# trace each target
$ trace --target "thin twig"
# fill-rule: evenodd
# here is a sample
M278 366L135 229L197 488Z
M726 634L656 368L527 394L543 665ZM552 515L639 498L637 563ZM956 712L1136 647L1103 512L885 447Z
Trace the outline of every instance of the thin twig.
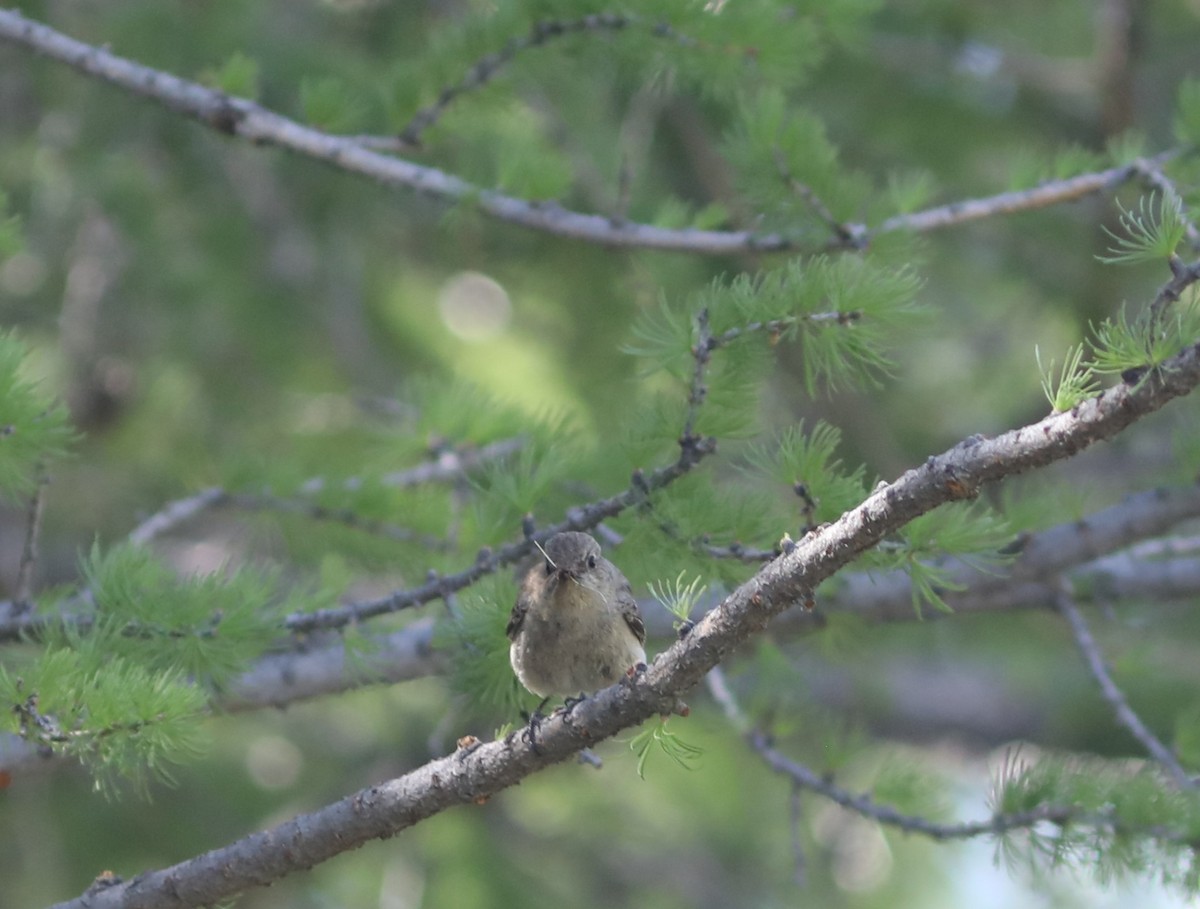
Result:
M456 84L443 89L434 103L418 111L398 135L400 142L409 147L420 146L420 135L436 122L450 105L460 97L489 83L521 53L547 44L553 39L590 31L619 31L636 25L649 24L639 16L614 13L596 13L569 20L543 20L534 23L526 35L509 39L500 49L479 59ZM664 23L657 23L650 30L652 36L674 40L687 46L696 44Z
M365 518L352 510L330 508L308 501L303 501L265 494L232 493L225 500L228 504L244 509L258 511L273 511L303 516L313 521L338 523L360 532L400 542L413 542L431 550L448 551L454 548L449 540L382 521Z
M1153 319L1160 319L1166 308L1170 304L1177 301L1185 290L1200 279L1200 261L1185 266L1177 257L1173 256L1167 261L1173 274L1171 280L1164 284L1151 304L1150 312Z
M836 239L839 248L857 249L865 247L866 228L862 225L851 226L838 220L829 208L810 186L802 182L792 174L782 149L775 147L774 152L775 161L780 177L788 188L805 202L826 226Z
M679 441L680 445L685 448L695 440L695 428L700 412L708 393L706 378L708 368L715 345L709 323L709 313L707 308L703 308L695 315L695 329L696 339L691 349L694 365L687 401L687 408Z
M33 581L39 554L39 544L44 512L45 492L49 482L49 477L44 464L39 464L36 470L36 484L31 496L27 515L26 530L17 577L14 597L16 612L21 613L29 612L33 607Z
M587 531L632 506L644 503L652 493L665 487L688 472L716 450L716 438L695 435L695 423L706 393L705 377L711 357L706 312L697 318L701 339L692 350L696 362L688 398L688 408L679 440L680 452L676 461L647 475L640 470L634 471L629 488L617 495L570 510L564 520L531 533L525 532L521 541L509 544L496 551L485 549L479 552L473 565L457 574L433 577L419 588L395 592L384 597L309 613L293 613L284 621L288 630L295 633L343 627L369 618L394 612L446 597L473 584L504 566L516 563L557 533L565 531Z
M863 315L862 310L850 310L846 311L834 311L786 316L777 319L751 322L730 328L718 335L710 335L709 343L712 349L722 347L747 334L758 332L765 332L774 339L789 328L804 323L816 324L827 323L842 325L851 325L859 321Z
M824 776L785 756L774 748L768 736L756 729L750 736L749 744L771 770L788 778L796 785L825 797L846 809L880 824L940 841L965 840L987 835L1001 835L1011 831L1032 828L1043 822L1094 826L1102 829L1125 830L1130 828L1110 813L1085 811L1069 806L1044 805L1021 812L997 813L981 821L953 823L940 823L918 816L905 814L890 806L877 803L866 793L855 793L837 785ZM1184 838L1183 831L1147 828L1138 832L1164 840L1173 841Z
M204 511L221 505L232 504L243 508L260 510L271 509L305 514L316 520L335 520L361 530L403 541L417 541L435 548L445 548L445 542L413 531L363 519L346 511L325 509L319 506L265 494L235 493L219 487L212 487L194 495L170 502L135 528L128 539L136 545L143 545L192 519ZM505 439L471 451L448 448L431 461L412 468L383 475L379 480L382 485L397 488L409 488L427 483L451 481L487 462L506 456L518 450L524 443L521 438ZM319 476L301 484L300 493L314 495L324 490L329 483ZM345 491L359 490L365 481L353 476L341 482Z
M542 528L531 538L507 545L497 550L483 549L472 566L456 574L435 577L420 587L396 592L377 599L361 601L340 607L290 615L284 622L290 632L305 632L343 627L373 617L391 613L439 599L470 586L480 579L504 566L516 563L534 550L535 543L542 544L555 534L565 531L585 531L643 501L649 493L665 487L689 471L702 459L716 451L715 440L701 439L681 453L677 461L646 476L637 473L629 488L616 495L571 511L565 520Z
M1025 811L1006 814L998 812L981 821L953 823L936 822L921 816L906 814L890 806L877 803L868 793L856 793L835 784L828 775L821 774L782 754L763 730L753 727L742 711L718 666L709 672L707 678L709 690L732 724L769 769L789 779L794 786L821 795L848 810L878 823L939 841L964 840L986 835L1001 835L1013 830L1028 829L1047 821L1061 825L1068 823L1083 824L1109 829L1124 829L1118 819L1109 813L1084 811L1070 806L1043 805ZM1181 837L1173 830L1142 831L1170 841Z
M1180 152L1172 148L1146 160L1141 164L1122 165L1058 180L1051 180L1031 189L1005 192L991 196L957 201L918 212L893 216L868 232L869 237L896 231L924 232L957 226L972 221L1003 214L1009 214L1052 206L1077 200L1091 194L1112 189L1142 173L1139 166L1161 167L1178 157Z
M194 905L212 904L315 865L374 839L390 837L454 806L477 803L652 716L665 714L719 662L864 552L917 517L960 497L962 488L976 489L1017 473L1067 459L1095 442L1107 439L1200 385L1200 348L1189 348L1166 362L1164 368L1133 386L1119 385L1071 410L986 439L971 439L929 459L889 484L882 484L858 506L799 541L791 552L763 567L634 678L605 689L542 723L536 747L514 735L501 740L471 746L343 799L169 867L151 871L59 905L59 909L111 909L182 904L181 893ZM1026 815L1004 815L985 823L993 833L1044 820L1117 826L1115 819L1048 806ZM1161 837L1177 833L1140 828L1129 833ZM944 832L960 837L962 825Z
M157 538L173 530L207 510L222 504L228 500L230 494L220 487L212 487L193 495L170 502L158 511L141 522L129 535L129 542L135 545L145 545Z
M1183 221L1186 237L1193 250L1200 250L1200 232L1187 213L1187 206L1177 186L1165 173L1157 160L1139 159L1133 163L1134 170L1150 187L1159 191L1172 205L1176 206Z
M752 564L769 561L777 557L783 551L777 548L767 549L762 549L746 546L738 542L720 546L701 541L698 548L706 555L714 559L733 560Z
M518 452L527 442L522 436L499 440L476 448L448 446L437 452L433 459L414 467L384 474L377 480L381 485L393 488L408 488L433 483L453 482L484 465ZM329 487L329 481L322 477L314 477L304 482L299 489L300 494L314 495ZM341 489L352 492L361 489L366 481L360 477L351 477L340 481Z
M522 199L485 189L443 171L370 150L352 138L333 136L291 120L251 101L234 97L118 56L102 48L80 42L9 9L0 9L0 40L21 45L218 130L253 144L281 147L393 188L413 190L454 203L468 201L480 212L507 223L600 245L683 251L707 256L800 249L796 240L777 233L664 228L568 210L554 203ZM983 218L1056 205L1109 189L1131 179L1139 172L1130 164L1050 182L1033 189L962 201L888 219L872 229L850 224L847 229L867 243L876 236L898 230L919 233L951 227ZM1172 149L1147 160L1160 167L1180 153ZM826 248L844 250L846 244L836 238Z
M1150 731L1130 705L1124 694L1114 681L1097 644L1082 615L1068 591L1060 590L1056 605L1070 626L1077 645L1100 688L1104 698L1113 709L1117 721L1137 739L1151 756L1167 770L1182 789L1196 789L1196 783L1180 764L1173 753Z

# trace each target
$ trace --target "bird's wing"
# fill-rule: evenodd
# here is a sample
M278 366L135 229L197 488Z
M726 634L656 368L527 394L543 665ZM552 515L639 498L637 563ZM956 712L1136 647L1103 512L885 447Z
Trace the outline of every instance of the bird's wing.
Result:
M529 600L522 594L519 595L513 608L506 629L506 635L511 640L515 640L521 629L526 614L529 608Z
M623 618L637 639L639 643L644 645L646 636L646 630L635 599L632 594L631 587L627 583L620 586L617 596L617 603Z

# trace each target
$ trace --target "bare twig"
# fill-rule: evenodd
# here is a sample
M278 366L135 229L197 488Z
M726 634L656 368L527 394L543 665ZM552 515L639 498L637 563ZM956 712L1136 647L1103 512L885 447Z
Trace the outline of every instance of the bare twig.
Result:
M824 223L836 240L836 245L840 248L856 249L864 247L867 232L864 225L850 225L838 220L824 202L809 185L802 182L792 174L782 150L776 146L774 150L775 162L781 179L788 188L808 205L820 220Z
M730 721L769 769L789 779L794 787L821 795L844 808L879 824L940 841L964 840L986 835L1001 835L1015 830L1028 829L1047 821L1060 825L1070 823L1108 829L1132 830L1111 813L1086 811L1070 806L1043 805L1026 811L1005 814L998 812L986 819L972 822L942 823L920 816L903 813L891 806L878 803L868 793L855 793L838 785L827 775L819 773L781 753L763 730L751 726L726 683L719 666L707 676L709 690ZM1173 841L1185 837L1184 831L1172 831L1155 827L1137 831L1148 836Z
M344 510L329 510L310 503L263 495L231 492L219 487L212 487L198 493L171 501L137 525L127 538L135 545L146 545L209 510L228 505L257 509L269 508L303 514L315 520L335 520L360 530L405 542L417 542L435 549L447 548L449 542L403 528L364 519ZM427 483L452 482L484 464L518 451L525 441L519 437L495 442L476 449L459 449L448 447L438 453L435 459L412 468L386 474L378 481L387 486L406 488ZM84 628L91 620L86 614L71 617L35 615L19 597L10 602L0 602L0 642L18 640L25 636L39 634L48 624L70 624ZM301 485L302 492L313 496L326 488L326 479L314 478ZM362 487L363 479L352 477L342 482L343 489L352 491ZM80 589L69 602L86 606L90 593Z
M280 510L295 511L304 510L305 504L269 496L234 493L219 487L213 487L171 502L140 523L129 535L129 541L137 545L144 545L169 532L207 510L226 504L234 504L249 508L275 507ZM407 488L432 482L450 481L483 464L515 452L524 443L520 438L502 440L476 449L461 450L448 448L431 461L405 470L386 474L379 480L385 486ZM315 495L326 488L327 480L319 477L306 481L299 489L304 495ZM350 478L342 482L344 490L353 491L362 487L362 478ZM328 513L309 516L352 522ZM400 533L395 538L413 539ZM380 528L377 532L394 535ZM367 522L360 522L356 526L363 527Z
M9 9L0 9L0 40L21 45L218 130L254 144L277 146L374 180L390 188L413 190L452 202L470 201L478 210L503 222L600 245L682 251L705 255L798 249L795 241L780 234L664 228L567 210L556 204L522 199L481 188L444 171L375 152L353 138L334 136L303 125L248 100L234 97L118 56L102 48L82 43ZM893 216L874 228L846 225L860 243L893 231L928 232L988 217L1056 205L1115 187L1137 175L1131 164L1050 182L1034 189L957 202L915 213ZM1179 153L1170 150L1147 160L1159 167ZM837 238L826 247L843 250L845 243Z
M460 97L485 85L493 79L521 53L547 44L552 40L574 34L592 31L619 31L639 25L651 25L650 32L653 36L676 41L688 47L697 44L663 23L650 23L638 16L615 13L596 13L569 20L544 20L534 23L526 35L510 39L498 50L478 60L457 84L444 88L434 103L418 111L399 134L399 139L405 147L419 146L421 134L436 122L449 106Z
M412 542L432 550L446 551L453 548L449 540L383 521L368 519L349 509L333 509L311 502L264 494L233 493L228 495L225 501L229 504L244 509L258 511L271 511L299 515L313 521L338 523L363 533L400 542Z
M392 683L428 676L441 670L442 660L432 645L432 621L424 617L393 633L368 638L361 658L347 665L345 643L339 638L327 644L271 654L263 658L228 687L219 700L221 710L250 710L339 693L369 684ZM1147 600L1188 600L1200 594L1200 559L1167 560L1150 564L1135 562L1123 553L1079 567L1070 577L1079 579L1081 589L1101 591L1110 599L1135 594ZM845 575L845 587L821 599L819 615L802 609L790 610L775 623L776 633L800 636L821 633L824 614L849 613L870 624L917 621L917 616L911 605L911 586L899 572L895 578L902 585L901 608L893 608L892 578L854 573ZM1002 571L1011 582L994 592L978 593L982 580L990 587L994 578L977 574L972 584L956 594L954 616L964 617L983 612L1012 612L1052 608L1056 585L1049 582L1018 582ZM671 616L661 609L643 609L648 636L660 640L676 639Z
M411 468L385 474L378 480L382 485L395 488L408 488L433 483L454 482L482 466L515 453L525 445L523 437L514 437L486 444L478 448L448 447L438 453L434 459ZM303 482L299 490L304 495L314 495L329 487L326 478L316 477ZM363 478L352 477L341 481L341 487L347 491L354 491L363 487Z
M149 872L61 904L61 909L129 909L207 905L314 865L372 839L392 836L450 807L478 802L651 716L670 713L678 700L734 649L865 551L921 514L1009 475L1068 458L1095 442L1106 439L1200 384L1200 347L1192 347L1167 362L1162 369L1133 386L1117 386L1073 409L989 439L972 439L932 458L889 484L883 484L860 505L799 541L791 552L766 565L635 678L610 687L542 723L536 749L516 736L479 745L431 762L396 779L356 793L336 803L166 869ZM1047 807L1029 816L1006 815L983 823L987 831L998 832L1047 820L1100 823L1103 819ZM943 832L960 836L964 824Z
M1171 831L1155 827L1141 830L1120 823L1114 815L1102 812L1088 812L1069 806L1044 805L1022 812L993 814L990 818L974 822L942 823L918 816L905 814L890 806L877 803L866 793L854 793L837 785L822 775L780 753L765 734L756 730L749 737L750 745L771 770L787 777L796 785L825 797L846 809L878 823L939 841L962 840L1032 828L1043 822L1092 826L1104 829L1118 829L1171 841L1185 838L1183 831Z
M782 550L777 548L763 549L747 546L739 542L721 546L709 543L702 539L699 544L700 551L713 559L732 560L750 563L759 563L769 561L779 556Z
M645 502L652 493L667 486L691 470L703 459L716 450L716 439L697 436L693 429L706 393L705 379L712 349L707 342L707 315L703 312L698 320L702 343L698 342L693 349L695 364L683 429L679 439L680 453L675 462L646 475L639 469L633 473L629 487L620 494L570 510L564 520L531 533L525 532L521 541L507 545L496 551L482 549L471 567L456 574L432 578L419 588L395 592L384 597L319 611L289 615L285 623L288 630L294 633L341 627L376 616L394 612L448 596L471 585L502 567L519 561L555 534L565 531L589 530L630 507Z
M1179 763L1175 756L1148 728L1130 705L1124 694L1114 681L1097 644L1070 593L1063 588L1057 599L1057 607L1070 626L1076 642L1105 699L1113 709L1117 721L1137 739L1151 756L1163 766L1182 789L1196 789L1196 783Z
M1200 544L1192 537L1151 539L1200 514L1200 486L1186 486L1141 492L1112 507L1018 539L1020 554L1014 562L982 573L970 566L946 566L957 589L945 594L956 615L1055 608L1056 586L1047 580L1065 573L1081 591L1096 591L1113 600L1133 596L1162 601L1185 599L1200 594L1200 559L1190 558ZM303 650L277 653L262 660L274 668L259 676L257 667L248 671L243 693L233 693L225 709L247 709L340 692L362 684L417 678L437 671L427 625L419 621L391 635L371 639L370 653L381 653L381 663L358 673L343 671L344 644L339 638L327 652L307 641ZM820 632L825 614L847 612L871 624L913 621L911 583L905 571L844 573L837 589L820 598L818 611L790 610L775 623L781 631L801 635ZM41 622L27 615L18 615L12 602L0 602L0 642L37 634ZM711 556L764 563L780 556L781 550L756 550L733 544L727 547L704 546ZM648 609L644 618L651 637L674 637L670 616L658 609ZM577 521L587 520L585 513L572 511ZM279 685L266 684L265 678L278 678Z
M1189 265L1185 265L1177 257L1173 256L1168 261L1172 274L1172 279L1162 286L1151 305L1150 310L1152 318L1159 320L1169 304L1176 302L1184 291L1200 278L1200 262L1195 262Z
M1183 221L1186 237L1193 250L1200 249L1200 231L1188 215L1187 206L1178 188L1162 169L1162 163L1156 159L1139 159L1132 164L1138 176L1153 189L1158 190L1169 203L1176 206Z
M1112 189L1127 182L1141 172L1138 164L1129 164L1087 173L1064 179L1048 181L1032 189L1006 192L983 198L963 200L909 214L898 215L887 219L868 233L872 236L899 230L920 233L956 226L979 219L1047 207L1077 200L1091 194ZM1150 158L1145 163L1159 168L1179 156L1178 150L1168 150Z
M802 324L818 324L827 323L845 326L854 324L860 320L863 314L860 310L849 310L793 315L771 320L749 322L743 325L734 326L718 335L710 335L708 343L712 349L722 347L750 333L764 332L770 337L775 338L791 327Z
M694 363L692 379L689 388L685 418L679 441L681 446L686 449L696 439L695 426L708 392L706 381L706 374L715 345L709 323L709 313L707 308L703 308L695 315L695 332L696 338L691 350Z
M129 535L128 540L135 545L145 545L157 538L172 531L182 524L194 518L205 511L227 502L230 495L223 488L213 487L193 495L170 502L154 514L142 521Z
M15 588L14 604L18 613L30 612L33 606L33 587L34 575L38 559L38 548L43 518L45 502L45 492L49 482L49 477L44 465L38 465L35 489L31 494L27 518L25 535Z

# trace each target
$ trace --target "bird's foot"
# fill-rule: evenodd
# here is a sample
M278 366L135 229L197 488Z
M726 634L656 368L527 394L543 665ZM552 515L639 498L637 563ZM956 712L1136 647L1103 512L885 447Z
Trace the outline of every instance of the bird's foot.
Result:
M621 683L628 686L634 684L647 670L647 664L643 662L639 662L628 669L625 675L621 680Z
M537 740L541 725L544 718L542 714L537 710L532 713L522 715L527 719L527 723L521 735L521 740L530 746L531 749L537 754L541 754L542 752Z
M521 740L529 745L536 754L541 754L542 752L537 742L537 737L542 722L545 718L542 711L549 699L547 696L530 714L522 710L521 715L527 724L521 735Z

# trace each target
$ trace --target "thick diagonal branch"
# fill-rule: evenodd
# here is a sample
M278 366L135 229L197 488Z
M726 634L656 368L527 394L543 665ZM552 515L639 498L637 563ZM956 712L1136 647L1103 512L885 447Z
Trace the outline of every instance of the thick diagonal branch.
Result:
M774 616L807 597L817 585L915 517L1011 475L1066 459L1094 443L1107 439L1200 384L1200 346L1192 346L1134 387L1118 386L1076 408L991 439L969 439L883 486L837 521L808 535L789 553L767 565L698 623L691 633L664 653L633 683L615 685L543 724L537 753L520 740L509 739L465 747L394 780L361 791L327 807L171 867L89 893L61 906L76 909L207 905L305 868L373 839L390 837L452 806L481 801L550 764L556 763L653 715L671 712L678 697L692 688L733 649L766 626Z

